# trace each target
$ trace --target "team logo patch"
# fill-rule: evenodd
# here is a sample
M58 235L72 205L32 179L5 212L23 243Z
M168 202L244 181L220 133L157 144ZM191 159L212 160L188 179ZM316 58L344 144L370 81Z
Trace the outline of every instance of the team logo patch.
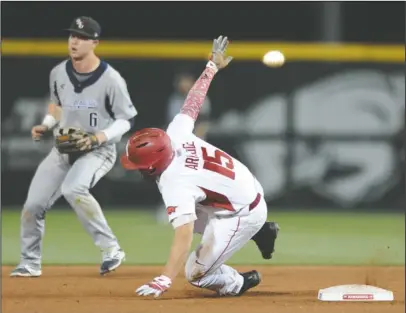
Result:
M173 213L175 213L177 207L175 206L169 206L167 209L167 214L170 215Z
M84 27L83 21L80 19L76 19L76 23L79 29L83 29Z

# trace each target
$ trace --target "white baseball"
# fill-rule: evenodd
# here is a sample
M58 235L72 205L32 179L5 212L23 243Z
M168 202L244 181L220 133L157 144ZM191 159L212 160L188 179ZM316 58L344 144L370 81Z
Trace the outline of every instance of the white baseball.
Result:
M285 61L285 59L284 54L277 50L273 50L275 51L270 51L265 54L263 58L263 63L268 66L273 67L279 67L283 65Z

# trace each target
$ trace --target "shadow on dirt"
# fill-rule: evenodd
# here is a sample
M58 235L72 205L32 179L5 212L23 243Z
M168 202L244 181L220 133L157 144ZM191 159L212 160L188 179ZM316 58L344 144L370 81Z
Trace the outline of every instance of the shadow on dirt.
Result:
M239 297L232 297L234 296L225 297L223 296L221 297L214 293L201 292L197 291L186 291L183 295L171 297L165 297L160 300L191 299L215 299L246 298L251 298L266 297L271 299L274 298L298 298L303 299L303 297L311 299L317 299L317 291L296 291L292 292L282 291L250 291Z

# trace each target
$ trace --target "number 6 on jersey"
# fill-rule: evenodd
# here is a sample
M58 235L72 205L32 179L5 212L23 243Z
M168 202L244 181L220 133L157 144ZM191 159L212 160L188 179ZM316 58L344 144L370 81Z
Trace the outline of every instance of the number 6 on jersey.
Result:
M96 127L97 125L97 112L93 112L89 114L89 123L91 127Z

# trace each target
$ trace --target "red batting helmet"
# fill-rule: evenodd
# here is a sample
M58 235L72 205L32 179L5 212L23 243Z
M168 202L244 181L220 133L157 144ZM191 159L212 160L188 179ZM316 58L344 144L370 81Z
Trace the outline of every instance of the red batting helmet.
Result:
M155 175L159 175L168 167L174 157L174 153L169 136L163 130L156 128L144 128L134 133L128 140L125 153L121 156L120 160L123 167L128 170L141 170L144 174Z

